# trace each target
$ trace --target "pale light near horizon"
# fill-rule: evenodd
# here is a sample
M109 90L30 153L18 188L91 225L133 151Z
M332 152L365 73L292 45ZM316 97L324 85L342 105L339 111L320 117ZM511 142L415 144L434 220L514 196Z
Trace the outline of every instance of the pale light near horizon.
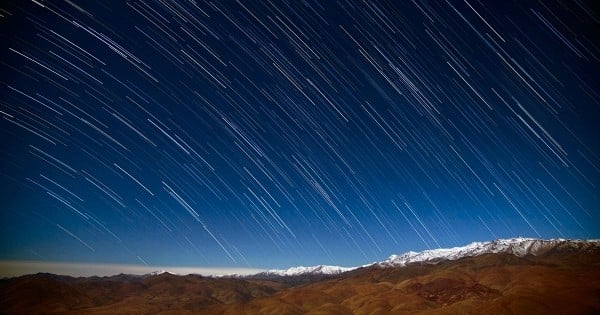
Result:
M140 275L163 270L180 275L197 274L204 276L208 276L231 275L236 274L241 275L254 274L265 270L264 269L254 268L209 267L193 267L171 266L150 266L126 264L107 264L54 262L32 261L14 261L0 261L0 277L15 277L28 274L43 273L48 273L78 277L101 276L110 276L120 274Z

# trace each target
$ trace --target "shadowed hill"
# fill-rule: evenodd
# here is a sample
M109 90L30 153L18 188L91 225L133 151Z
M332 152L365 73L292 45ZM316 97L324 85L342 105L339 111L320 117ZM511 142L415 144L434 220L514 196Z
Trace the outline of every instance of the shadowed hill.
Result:
M386 268L375 266L358 269L335 276L306 278L207 278L193 275L183 276L164 274L147 277L70 278L46 274L30 275L1 281L0 287L0 313L5 314L314 314L600 314L600 250L596 247L584 250L562 249L558 247L537 256L530 255L519 257L505 253L488 254L451 261L413 263L403 267Z
M0 314L111 314L120 313L125 314L158 313L172 310L181 313L187 311L195 312L213 305L229 304L269 295L287 286L283 284L265 280L220 279L202 277L194 275L181 276L166 274L138 278L134 276L75 278L45 274L29 275L2 281L0 285Z
M541 257L530 256L521 258L505 253L485 255L434 264L414 264L401 268L381 268L371 267L348 272L336 278L282 291L272 296L252 300L248 302L214 308L215 313L224 314L246 313L251 314L285 313L296 314L310 313L315 314L413 314L417 313L428 314L594 314L600 313L600 252L582 254L573 253L548 253Z

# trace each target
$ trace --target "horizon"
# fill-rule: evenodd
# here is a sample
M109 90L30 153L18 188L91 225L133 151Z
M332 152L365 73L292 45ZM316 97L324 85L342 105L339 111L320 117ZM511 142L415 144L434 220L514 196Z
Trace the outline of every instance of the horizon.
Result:
M584 2L566 6L558 2L521 1L485 3L451 0L424 4L419 1L182 1L8 1L0 6L0 35L5 43L0 54L0 261L111 262L119 266L218 266L205 272L239 268L329 265L354 266L402 252L461 246L474 241L515 237L586 239L600 236L600 92L600 52L597 40L598 16Z
M79 277L106 277L115 276L120 274L133 275L144 275L159 271L165 271L179 275L223 276L232 275L248 275L258 273L265 270L258 268L228 267L176 266L153 266L129 264L95 263L59 262L27 261L12 261L0 260L0 278L9 278L41 273L46 273L64 276Z
M193 275L216 277L238 275L252 275L263 272L270 271L283 271L294 268L301 267L309 268L322 266L348 268L358 268L367 266L371 264L381 262L382 260L367 262L361 265L346 266L336 265L319 264L311 266L296 265L285 267L282 269L274 268L230 267L208 266L154 266L135 264L128 264L80 262L40 261L30 261L0 260L0 278L10 278L41 273L46 273L64 276L79 277L106 277L115 276L121 274L138 276L145 275L155 272L167 272L178 276ZM516 240L567 241L600 242L600 238L596 239L564 239L560 238L552 239L530 238L517 236L517 237L502 239L496 239L488 241L476 241L460 246L449 248L439 248L424 250L417 253L447 249L463 248L476 243L489 243L500 241ZM394 257L409 253L416 253L413 251L405 251L407 252L392 254L388 255L388 259Z

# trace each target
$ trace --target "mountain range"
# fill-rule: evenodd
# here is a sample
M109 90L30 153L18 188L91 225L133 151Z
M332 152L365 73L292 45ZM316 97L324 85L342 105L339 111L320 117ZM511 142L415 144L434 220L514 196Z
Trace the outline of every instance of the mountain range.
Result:
M271 269L249 277L272 276L291 276L314 275L334 275L360 268L365 268L373 266L386 267L401 267L411 263L433 263L445 260L455 260L467 257L472 257L486 254L497 253L506 253L521 257L528 255L538 256L548 251L561 249L566 250L585 250L591 247L596 247L600 246L600 240L578 240L552 239L548 240L529 238L520 238L500 239L488 242L474 242L465 246L451 248L427 250L420 252L409 251L400 255L392 255L386 260L355 267L346 267L322 265L308 267L300 266L287 269Z
M600 314L600 240L548 240L516 238L474 243L462 247L430 250L393 255L385 260L356 267L316 266L312 267L296 267L285 270L271 270L250 276L205 277L197 275L175 275L165 271L140 276L118 275L110 277L75 278L50 274L36 274L0 280L0 314L458 314Z

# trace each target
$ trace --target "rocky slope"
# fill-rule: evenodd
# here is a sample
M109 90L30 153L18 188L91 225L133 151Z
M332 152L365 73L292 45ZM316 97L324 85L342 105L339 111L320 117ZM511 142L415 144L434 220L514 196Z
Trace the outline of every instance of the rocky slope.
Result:
M327 267L297 269L305 273L288 272L294 277L283 275L248 278L208 278L195 275L179 276L163 272L155 275L76 278L46 274L40 274L0 280L0 314L458 314L600 314L600 241L584 241L513 239L471 244L463 247L392 256L387 260L340 273L340 269Z

